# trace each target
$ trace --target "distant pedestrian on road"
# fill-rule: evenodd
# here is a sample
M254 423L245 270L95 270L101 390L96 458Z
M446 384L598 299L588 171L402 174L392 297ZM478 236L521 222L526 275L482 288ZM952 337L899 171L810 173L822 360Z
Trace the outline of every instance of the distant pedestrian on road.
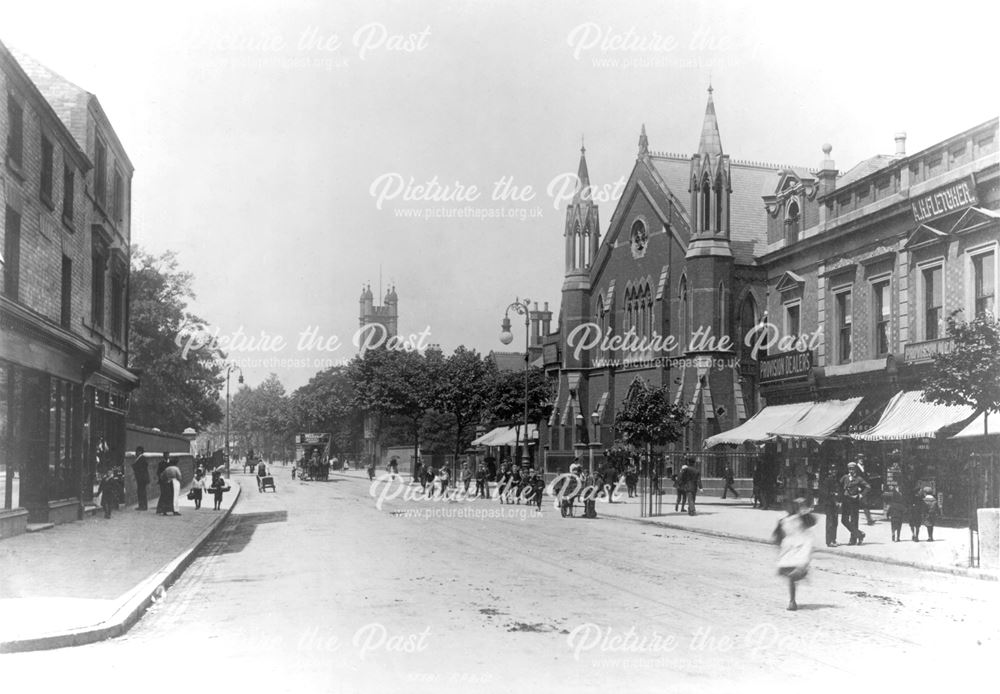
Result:
M734 498L739 498L739 495L733 486L734 482L734 475L730 467L727 465L723 473L724 487L722 498L726 499L727 492L731 492Z
M838 545L836 539L838 523L838 505L840 486L835 471L830 467L820 484L819 493L820 510L825 515L826 525L825 539L827 547L834 547Z
M589 471L583 476L583 488L581 493L583 501L584 509L583 517L590 519L597 519L596 506L596 498L600 485L600 478Z
M439 470L440 488L440 497L445 499L450 479L450 469L445 465Z
M762 474L761 468L759 463L755 463L753 472L752 473L752 507L754 508L763 507Z
M868 485L868 489L865 493L860 502L860 506L865 515L867 525L874 525L875 523L870 510L870 495L872 491L872 485L873 479L866 473L865 466L865 457L863 453L856 456L856 461L858 465L858 472Z
M489 473L485 463L480 463L476 473L476 497L480 497L486 499L490 499L489 488Z
M787 608L790 612L797 610L796 593L796 583L807 575L811 560L812 544L810 528L815 524L815 520L804 498L797 498L792 503L788 514L780 520L772 535L772 539L779 547L778 574L788 579L789 593L789 603Z
M366 470L370 481L373 481L375 477L375 467L374 462L370 460L367 465Z
M860 545L864 540L866 534L858 529L859 516L862 500L869 489L868 484L859 473L857 462L848 462L848 473L840 479L842 509L841 522L850 532L850 545Z
M545 482L540 472L535 472L531 479L531 489L533 500L536 505L537 512L541 512L541 508L545 489Z
M463 483L465 496L468 496L469 487L473 478L473 473L468 460L462 463L461 475L461 479Z
M135 459L132 464L132 468L136 485L137 498L138 502L137 506L137 510L142 511L148 510L148 487L150 479L149 474L149 462L145 457L144 449L141 445L135 448Z

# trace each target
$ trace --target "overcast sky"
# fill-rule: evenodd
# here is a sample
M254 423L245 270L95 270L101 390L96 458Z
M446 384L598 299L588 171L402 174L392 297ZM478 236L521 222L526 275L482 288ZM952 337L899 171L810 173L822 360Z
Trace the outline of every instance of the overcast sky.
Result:
M504 308L517 296L547 301L557 310L563 270L563 204L546 192L554 178L576 171L583 134L592 183L610 188L632 170L640 125L646 123L651 149L689 155L697 146L709 78L714 88L723 146L734 158L816 167L825 141L842 171L873 154L894 152L893 134L904 129L911 154L998 114L1000 97L995 85L997 3L781 2L437 2L201 1L163 3L4 1L0 37L98 96L135 165L132 240L154 253L172 248L196 279L195 311L225 334L281 335L288 345L279 353L241 352L237 358L349 359L362 283L398 285L401 332L430 331L430 341L450 350L463 343L482 351L505 348L496 340ZM474 202L404 201L397 187L412 178L415 185L435 179L453 196L479 188ZM289 389L303 385L317 368L245 368L251 386L275 370ZM299 334L312 326L344 343L336 352L296 350ZM497 209L507 218L423 219L443 209L467 207L481 214ZM534 190L532 200L493 199L500 178ZM602 233L613 213L614 201L601 204Z

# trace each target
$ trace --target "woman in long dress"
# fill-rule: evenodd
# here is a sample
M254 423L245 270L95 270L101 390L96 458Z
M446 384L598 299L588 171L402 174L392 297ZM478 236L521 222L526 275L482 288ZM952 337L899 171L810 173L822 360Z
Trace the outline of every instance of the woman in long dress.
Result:
M789 593L789 603L787 609L793 611L797 609L796 594L796 583L807 575L811 559L812 547L811 527L815 524L815 520L804 498L797 498L792 503L792 507L788 515L779 520L772 537L775 543L779 545L778 574L788 579Z

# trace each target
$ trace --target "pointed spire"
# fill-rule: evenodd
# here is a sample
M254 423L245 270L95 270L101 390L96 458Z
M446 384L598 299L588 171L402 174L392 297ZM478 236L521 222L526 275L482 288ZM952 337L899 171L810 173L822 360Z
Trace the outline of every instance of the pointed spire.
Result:
M583 138L581 135L581 154L577 177L578 181L577 188L572 203L579 203L583 197L589 200L590 184L589 175L585 155L585 147L583 143Z
M709 83L708 92L708 97L704 121L698 151L699 154L721 155L723 153L713 98L713 88Z
M643 123L641 127L641 131L638 143L638 156L641 157L648 155L648 140L644 123Z

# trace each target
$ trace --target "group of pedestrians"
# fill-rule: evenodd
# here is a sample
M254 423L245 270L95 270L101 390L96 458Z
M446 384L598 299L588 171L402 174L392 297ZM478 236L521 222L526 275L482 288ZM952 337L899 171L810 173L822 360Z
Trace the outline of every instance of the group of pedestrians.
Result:
M861 545L867 536L859 527L861 511L865 512L869 526L875 523L870 516L869 501L871 494L871 486L864 475L864 458L859 456L847 463L847 473L839 477L833 469L829 469L819 485L819 508L826 516L826 527L825 540L828 547L837 547L838 511L840 523L849 531L849 545ZM940 514L940 507L930 487L919 487L905 495L898 484L890 483L882 494L891 528L892 541L897 542L901 540L901 531L904 521L909 523L912 541L918 541L922 524L927 527L928 541L933 541L934 526Z

